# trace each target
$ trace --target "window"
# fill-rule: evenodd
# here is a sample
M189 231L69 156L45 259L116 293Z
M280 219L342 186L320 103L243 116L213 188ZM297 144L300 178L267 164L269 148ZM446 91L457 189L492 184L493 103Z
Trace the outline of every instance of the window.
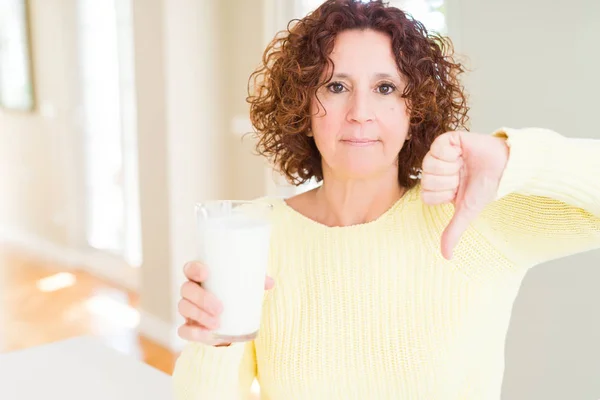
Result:
M92 248L117 255L135 267L141 264L141 234L140 230L137 171L135 90L134 83L132 18L130 1L118 0L108 1L78 0L79 43L80 65L82 85L85 200L86 240Z
M398 8L409 14L415 19L421 22L425 26L428 31L436 32L443 35L447 34L446 20L444 12L444 0L397 0L395 1L390 1L390 5Z

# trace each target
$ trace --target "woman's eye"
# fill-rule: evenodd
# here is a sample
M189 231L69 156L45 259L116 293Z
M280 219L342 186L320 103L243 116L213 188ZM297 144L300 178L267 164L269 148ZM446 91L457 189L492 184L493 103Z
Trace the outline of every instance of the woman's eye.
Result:
M386 95L390 94L396 90L395 86L390 84L381 84L377 89L378 93Z
M344 86L340 83L335 82L330 84L326 87L328 88L330 92L335 93L340 93L344 91Z

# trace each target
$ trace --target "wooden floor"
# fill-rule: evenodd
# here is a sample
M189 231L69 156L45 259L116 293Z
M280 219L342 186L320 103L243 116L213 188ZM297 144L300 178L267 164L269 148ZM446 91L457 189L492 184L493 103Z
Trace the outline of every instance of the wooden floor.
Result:
M109 346L143 361L169 374L172 372L176 355L147 339L139 336L136 331L139 315L136 309L138 301L137 296L106 283L86 273L69 270L20 254L8 249L0 247L0 352L13 351L82 335L92 335L98 337Z

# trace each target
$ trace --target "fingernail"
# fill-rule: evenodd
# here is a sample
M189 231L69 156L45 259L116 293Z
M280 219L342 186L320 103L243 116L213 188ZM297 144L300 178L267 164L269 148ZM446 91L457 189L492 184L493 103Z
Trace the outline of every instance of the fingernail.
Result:
M197 275L193 270L193 268L195 264L194 262L189 262L185 264L184 269L184 273L192 279L196 279L197 278L196 274Z
M188 273L191 265L191 262L187 262L184 266L184 273Z

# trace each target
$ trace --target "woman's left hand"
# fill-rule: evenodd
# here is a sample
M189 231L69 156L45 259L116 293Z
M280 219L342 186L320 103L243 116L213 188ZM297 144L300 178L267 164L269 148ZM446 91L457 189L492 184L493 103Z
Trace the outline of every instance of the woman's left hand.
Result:
M421 179L422 187L422 197L424 202L431 205L449 203L453 203L455 209L453 217L442 234L441 245L442 255L447 259L451 259L454 248L469 225L489 203L495 199L501 178L507 163L509 154L509 149L504 139L494 136L462 131L451 131L440 135L433 143L423 162Z

